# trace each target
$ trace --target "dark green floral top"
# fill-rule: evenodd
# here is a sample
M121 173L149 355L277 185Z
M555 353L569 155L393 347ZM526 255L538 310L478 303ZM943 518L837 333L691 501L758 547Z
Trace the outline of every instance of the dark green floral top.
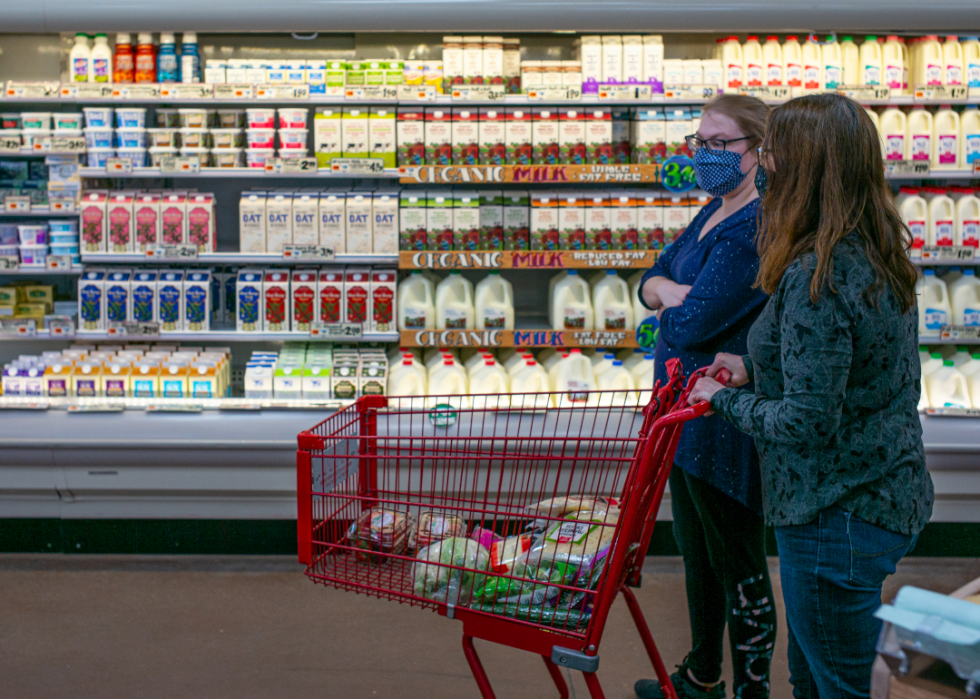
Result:
M931 516L934 496L933 485L926 467L917 406L920 390L916 309L902 315L889 288L879 298L880 311L861 293L874 281L874 271L854 235L839 243L833 254L833 279L837 294L825 290L814 305L808 293L817 258L811 252L789 266L778 288L750 330L745 365L755 382L755 393L729 387L716 392L711 402L713 410L754 438L760 455L764 509L768 522L777 526L807 524L821 511L833 504L885 529L909 535L919 533Z

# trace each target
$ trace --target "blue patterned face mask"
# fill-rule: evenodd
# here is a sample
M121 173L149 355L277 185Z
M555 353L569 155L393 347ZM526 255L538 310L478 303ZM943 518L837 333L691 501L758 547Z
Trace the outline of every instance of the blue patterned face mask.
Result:
M764 197L769 185L767 171L759 164L755 177L755 186L760 198Z
M726 195L733 191L742 183L746 176L741 170L741 154L728 151L714 151L702 146L694 155L694 168L698 186L705 191L713 196L718 197Z

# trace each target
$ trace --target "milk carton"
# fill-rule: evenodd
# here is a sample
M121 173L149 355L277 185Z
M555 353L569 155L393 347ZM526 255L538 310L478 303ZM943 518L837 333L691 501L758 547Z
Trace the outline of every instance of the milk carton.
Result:
M306 74L311 94L324 95L326 92L326 70L327 62L322 60L314 59L308 59L306 62Z
M506 113L505 138L506 158L507 164L516 165L526 165L532 163L532 115L530 109L520 108L507 108Z
M107 323L120 323L127 322L132 315L132 292L131 288L132 270L114 269L107 272L105 283L106 317Z
M160 333L181 332L184 328L184 301L183 288L184 272L179 270L165 270L160 272L157 283L158 307L157 321L160 325Z
M309 332L312 323L315 319L317 295L317 281L318 274L316 270L293 270L291 277L290 309L289 313L293 331Z
M107 205L109 230L108 235L108 252L115 253L125 253L134 251L135 229L133 211L133 195L124 192L111 194Z
M612 114L609 108L590 107L586 111L586 147L588 163L593 164L610 164L612 160Z
M477 108L453 108L452 113L452 137L453 163L460 165L472 165L479 164L479 129L478 118L479 114Z
M80 206L81 210L81 250L87 253L107 252L107 207L108 193L103 191L92 191L85 193L82 197Z
M240 252L245 253L264 253L267 249L266 220L266 194L262 192L251 192L247 191L242 193L239 208L239 224Z
M362 267L350 267L345 270L344 285L344 298L345 302L343 322L362 324L367 332L369 321L370 278L370 269Z
M453 223L453 249L470 251L479 249L480 219L479 198L475 192L459 191L454 194Z
M399 220L399 250L421 251L428 249L426 210L426 197L424 192L410 191L402 191L400 195Z
M347 68L346 62L335 60L326 61L325 76L325 93L327 96L342 97L345 95Z
M479 162L486 165L501 165L506 163L506 114L503 108L490 107L479 109L478 139L479 143Z
M663 110L658 108L641 108L636 111L632 125L633 162L640 164L662 163L666 155L666 125Z
M617 250L635 250L637 246L637 215L636 202L632 192L625 190L611 193L610 200L612 247Z
M536 192L531 194L530 250L549 250L553 251L559 249L559 230L558 197L555 192Z
M616 164L628 164L630 160L630 141L631 109L623 107L613 107L611 111L612 119L611 140L612 148L612 162Z
M341 121L342 135L342 151L343 157L352 158L366 158L370 155L369 134L369 113L367 109L362 107L344 107Z
M360 370L359 391L361 396L374 395L384 395L387 381L387 361L385 357L380 356L378 357L371 357L361 362Z
M528 250L530 243L530 198L528 192L520 192L508 191L504 193L503 202L504 250Z
M150 246L157 245L160 241L162 230L162 222L160 212L160 194L145 193L137 195L133 203L136 231L135 236L134 251L142 253Z
M372 195L368 193L350 192L346 200L346 246L348 254L371 254L373 246Z
M346 252L346 193L339 191L328 191L321 194L319 198L319 244L339 254Z
M375 333L392 332L396 330L396 323L395 302L397 274L395 270L372 270L370 291L371 305L371 316L370 331Z
M629 84L636 84L644 82L644 53L643 38L638 35L627 35L622 37L623 53L622 76L622 81Z
M665 197L661 200L663 205L664 215L664 246L674 242L685 231L689 222L689 213L687 203L687 197L683 195L674 195L669 198Z
M428 192L427 198L426 221L426 226L429 250L447 251L452 250L454 233L453 224L453 201L452 192L439 190Z
M318 276L317 292L315 300L315 317L318 322L331 323L337 323L342 322L342 313L345 306L344 291L344 273L340 271L321 269Z
M396 164L396 118L395 111L389 107L372 107L368 118L369 134L370 157L382 159L386 168L394 168Z
M409 166L426 164L425 133L425 109L418 107L398 108L396 122L397 162L398 166Z
M106 271L101 269L86 270L79 278L78 287L78 330L98 332L106 330L106 312L105 283Z
M162 225L161 242L166 245L177 245L185 243L187 239L186 194L179 192L172 192L162 196L160 205Z
M686 143L686 136L691 133L691 115L689 110L685 108L667 108L665 115L666 120L665 129L666 157L682 154L689 155Z
M587 192L585 199L585 243L586 249L597 250L609 250L611 246L611 213L609 195L602 192Z
M319 218L319 197L317 192L301 192L293 195L292 202L292 240L293 244L310 245L318 245L320 241Z
M331 398L330 379L330 367L317 363L317 364L305 366L303 370L302 389L303 398L307 400L325 400Z
M185 242L196 246L198 253L213 252L216 248L215 200L213 194L205 193L201 194L189 194L186 200L186 222L187 238Z
M188 270L185 275L183 288L184 304L184 329L189 332L210 332L211 306L211 272L207 270Z
M484 84L483 55L483 37L479 36L463 36L463 80L464 84Z
M283 192L269 193L266 202L266 252L281 253L284 246L293 242L292 233L292 194Z
M341 400L354 400L359 397L358 386L359 363L356 357L348 357L336 356L331 372L331 391L334 398Z
M536 108L532 110L533 115L532 130L532 162L536 164L556 164L560 162L559 131L559 110L554 108Z
M231 275L225 272L215 271L211 275L210 314L210 322L212 326L216 326L226 320L225 312L226 304L225 292L227 279Z
M479 204L479 239L478 250L503 250L503 193L499 191L481 191L477 193Z
M637 208L637 247L641 250L658 250L663 248L664 241L663 218L663 208L659 206L659 197L652 193L647 193L636 196Z
M425 163L432 165L447 165L452 164L452 114L450 108L426 108L425 113Z
M263 271L253 269L243 269L238 272L236 287L236 304L237 308L236 321L236 331L241 332L262 332L265 312L264 306L263 283Z
M621 36L613 36L607 35L602 37L602 75L601 82L605 84L615 84L623 82L623 48Z
M374 192L372 203L373 228L372 235L372 253L393 255L398 253L399 233L399 192L395 190Z
M559 248L563 250L586 250L585 219L585 205L584 192L571 192L563 192L559 195L558 212Z
M148 323L156 321L158 303L157 298L157 270L134 270L130 284L130 295L132 300L130 321Z
M313 122L314 138L314 149L319 168L329 168L333 158L340 157L343 151L342 114L340 108L326 107L317 109Z
M651 84L653 94L663 94L663 72L664 48L662 37L658 35L648 35L643 37L643 82Z
M268 332L288 332L290 328L289 314L290 274L288 270L266 270L263 277L264 323L263 331Z
M582 66L583 88L583 94L597 94L598 86L602 79L602 41L600 36L582 36L579 43L579 57Z

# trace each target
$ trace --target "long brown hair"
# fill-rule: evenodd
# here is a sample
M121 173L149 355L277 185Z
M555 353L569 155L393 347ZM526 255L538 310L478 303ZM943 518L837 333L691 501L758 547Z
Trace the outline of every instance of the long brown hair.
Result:
M761 157L770 182L762 203L759 241L760 267L756 284L769 294L774 293L790 264L805 253L816 252L816 265L810 287L810 298L815 303L825 287L836 293L833 283L833 251L838 242L855 231L875 272L876 281L863 292L876 305L887 284L893 291L903 312L915 306L916 271L908 257L912 237L898 214L885 179L878 130L859 103L839 95L825 94L795 98L771 111Z

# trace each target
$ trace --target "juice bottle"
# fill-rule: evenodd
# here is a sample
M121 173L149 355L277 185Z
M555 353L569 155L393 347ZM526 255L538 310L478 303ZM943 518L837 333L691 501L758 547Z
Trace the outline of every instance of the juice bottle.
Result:
M90 55L91 82L102 83L111 83L113 76L112 52L108 45L106 34L101 33L95 35L95 42Z
M766 37L766 42L763 46L763 60L765 72L765 84L768 86L781 86L783 83L783 67L782 50L780 45L776 36L771 35Z
M961 151L960 160L960 166L972 169L980 159L980 110L977 105L971 105L966 107L960 115L960 147Z
M866 85L880 85L882 80L882 51L876 36L870 35L865 37L865 42L861 45L859 55L861 70L861 84Z
M941 85L945 76L945 67L943 49L936 35L927 35L918 44L918 76L922 83L929 85Z
M133 48L131 42L130 34L120 33L117 34L115 50L113 57L113 82L120 83L133 83L135 79L135 68Z
M841 40L841 48L843 71L843 84L849 86L854 86L860 84L861 77L859 49L854 42L852 36L843 36Z
M756 35L748 35L746 43L742 46L743 68L744 84L748 86L760 86L764 84L765 76L763 50Z
M802 87L803 79L802 51L796 35L789 35L782 47L783 67L783 72L785 84L791 87Z
M816 41L809 39L802 45L803 77L803 89L809 91L816 91L823 90L825 86L823 72L823 59L821 47Z
M941 105L933 118L934 130L932 164L932 169L954 169L958 167L959 155L959 147L958 142L960 131L960 118L958 113L952 110L951 105Z
M883 156L885 160L901 160L905 159L907 132L908 127L906 114L898 108L889 107L879 116L879 126L884 148Z
M152 40L152 34L148 33L139 33L137 47L135 58L135 82L140 83L151 83L156 81L156 50Z
M888 35L883 48L884 84L890 88L893 95L902 94L905 65L904 60L904 49L895 35Z
M176 49L176 41L173 33L162 33L160 39L159 51L157 57L157 82L162 83L173 83L179 81L179 64Z
M826 89L832 90L843 84L843 60L841 46L833 36L828 36L827 41L822 48L823 66L824 80Z
M947 85L963 85L964 61L963 49L957 36L952 36L947 36L943 47L944 77L943 82Z
M73 82L88 82L90 75L90 66L91 58L87 35L78 32L75 37L75 43L72 48L69 55L69 64L70 80Z

